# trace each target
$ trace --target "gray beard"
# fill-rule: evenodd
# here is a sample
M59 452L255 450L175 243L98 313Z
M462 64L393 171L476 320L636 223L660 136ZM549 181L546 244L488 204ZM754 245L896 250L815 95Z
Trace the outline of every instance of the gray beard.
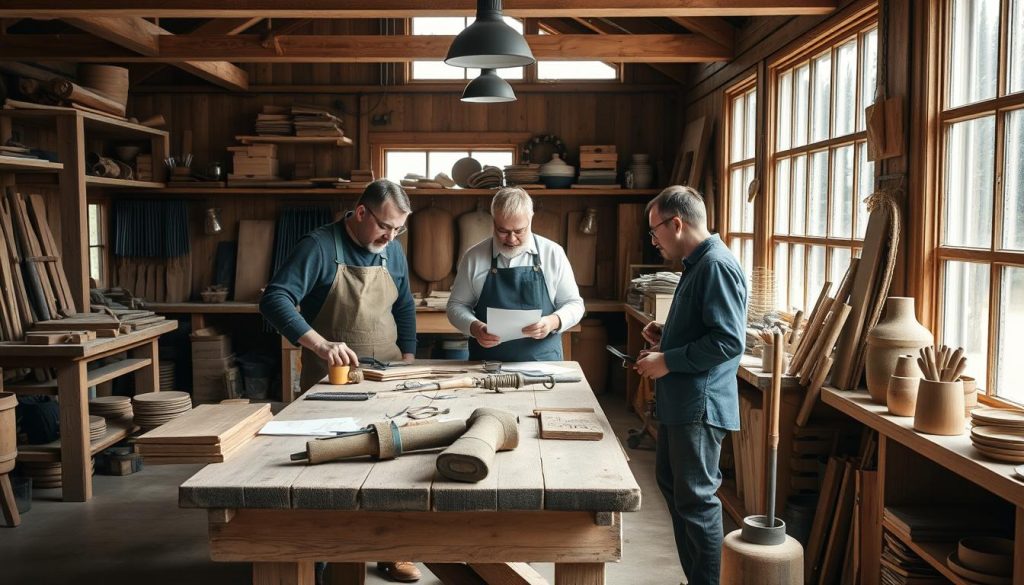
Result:
M516 258L526 252L529 246L528 243L524 243L518 246L514 247L505 246L501 241L494 237L494 244L500 255L508 259Z
M366 246L366 247L371 253L375 254L379 254L385 249L387 245L376 245L372 243Z

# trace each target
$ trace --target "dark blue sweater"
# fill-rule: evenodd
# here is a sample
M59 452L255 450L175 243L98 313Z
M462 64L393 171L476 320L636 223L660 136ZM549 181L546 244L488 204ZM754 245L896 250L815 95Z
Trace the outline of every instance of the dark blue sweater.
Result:
M382 255L387 258L387 267L398 290L398 298L391 308L398 330L397 344L402 353L416 353L416 326L415 305L410 291L408 263L398 240L392 240L381 254L372 253L353 241L342 225L338 230L334 223L317 229L302 238L267 287L260 303L260 312L279 332L296 345L299 338L311 329L309 323L315 320L328 296L337 272L334 233L341 233L346 263L356 266L380 266ZM301 308L301 314L295 310L296 305Z
M673 303L664 326L661 346L670 373L656 381L656 405L659 421L664 424L705 423L728 430L739 430L738 393L736 375L745 344L747 289L744 273L732 253L716 235L712 235L683 260L683 273L674 295Z

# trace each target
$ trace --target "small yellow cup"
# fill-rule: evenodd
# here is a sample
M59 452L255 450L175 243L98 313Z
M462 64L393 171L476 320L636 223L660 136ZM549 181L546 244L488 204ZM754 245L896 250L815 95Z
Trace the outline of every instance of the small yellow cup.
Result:
M339 366L329 366L329 383L333 385L343 385L349 383L349 378L350 366L344 365Z

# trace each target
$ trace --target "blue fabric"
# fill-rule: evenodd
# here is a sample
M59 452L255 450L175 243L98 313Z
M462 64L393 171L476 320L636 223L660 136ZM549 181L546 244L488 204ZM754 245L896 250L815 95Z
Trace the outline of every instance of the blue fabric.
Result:
M310 324L320 311L333 285L337 272L336 233L338 244L342 249L346 262L354 266L378 266L386 257L386 266L398 290L398 300L391 306L398 333L397 344L402 353L416 353L416 325L415 306L410 289L408 263L398 240L392 240L380 254L373 253L354 242L340 222L319 228L303 237L296 245L282 267L273 277L260 302L260 312L278 331L293 343L312 328ZM301 307L301 314L295 311L296 306Z
M478 320L487 323L487 308L494 308L521 310L540 309L543 317L554 313L555 308L546 285L539 254L533 254L533 266L498 268L496 255L492 257L491 267L474 310L474 314ZM542 339L525 338L502 342L493 348L483 348L473 337L469 340L471 360L522 361L561 361L563 357L560 335L554 334Z
M715 585L719 584L723 535L721 502L715 494L723 480L719 467L721 444L727 431L702 423L689 423L678 425L659 425L656 458L656 480L670 511L679 560L690 585Z
M674 295L673 303L663 328L661 347L670 373L656 381L656 407L659 421L665 424L703 422L728 430L739 430L738 393L736 375L745 344L747 292L744 273L732 253L716 235L712 235L683 261L683 273Z

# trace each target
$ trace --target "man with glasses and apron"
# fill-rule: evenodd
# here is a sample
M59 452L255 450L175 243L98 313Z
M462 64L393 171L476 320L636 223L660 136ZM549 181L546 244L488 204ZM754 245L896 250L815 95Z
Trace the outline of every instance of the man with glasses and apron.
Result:
M321 227L302 238L267 287L260 303L261 314L289 341L302 346L301 391L305 391L325 378L329 365L359 365L359 357L372 357L382 361L413 361L416 347L416 325L415 306L410 290L408 265L404 252L395 238L406 231L405 224L412 210L409 198L401 187L387 180L378 180L367 186L353 210L348 212L341 221ZM406 582L418 580L421 574L412 562L378 563L389 579Z
M576 325L583 316L585 309L572 269L564 250L559 244L531 233L533 206L530 196L520 188L503 188L496 193L491 204L494 227L494 235L470 248L460 260L456 277L447 306L447 315L452 325L470 337L470 360L524 361L562 361L561 332ZM487 308L523 310L541 310L541 320L522 328L523 339L503 340L487 330Z

